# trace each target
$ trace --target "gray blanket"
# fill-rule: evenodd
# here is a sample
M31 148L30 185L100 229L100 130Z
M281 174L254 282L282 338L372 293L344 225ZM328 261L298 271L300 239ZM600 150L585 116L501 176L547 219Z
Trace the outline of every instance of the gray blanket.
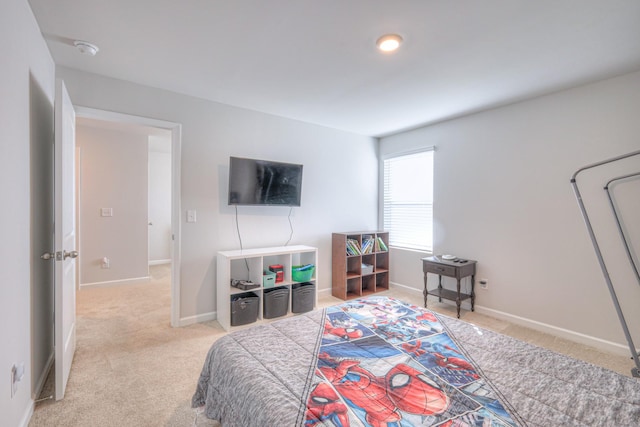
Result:
M501 334L478 328L462 321L438 315L442 322L449 328L450 332L482 371L483 376L490 380L528 425L545 427L557 426L640 426L640 379L623 376L606 369L541 348Z
M309 384L316 366L315 353L323 323L323 312L319 310L259 326L234 332L216 341L208 353L192 402L193 407L205 406L205 413L209 418L217 420L225 427L238 427L291 426L303 424Z
M522 424L533 426L640 426L640 380L623 376L605 369L540 348L506 336L479 328L459 320L437 315L482 374L502 395L504 401L516 414ZM317 351L324 321L324 312L320 310L232 333L216 341L207 355L192 401L192 407L205 407L205 413L209 418L219 420L224 427L303 426L305 418L306 404L316 363Z

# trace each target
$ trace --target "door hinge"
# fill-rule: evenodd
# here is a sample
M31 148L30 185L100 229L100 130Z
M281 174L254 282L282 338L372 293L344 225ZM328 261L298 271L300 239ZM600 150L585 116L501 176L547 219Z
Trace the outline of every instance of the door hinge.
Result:
M41 259L47 260L51 259L55 259L57 261L63 261L67 258L77 258L79 254L77 253L79 252L75 251L68 252L64 250L63 251L59 251L48 253L48 252L41 255Z

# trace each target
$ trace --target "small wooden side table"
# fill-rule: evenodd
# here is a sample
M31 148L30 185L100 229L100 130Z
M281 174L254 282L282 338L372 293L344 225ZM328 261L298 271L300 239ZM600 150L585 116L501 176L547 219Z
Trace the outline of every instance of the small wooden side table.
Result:
M471 305L471 311L474 311L475 294L474 290L476 267L477 261L458 258L451 260L444 260L440 254L436 256L422 258L424 277L424 288L423 292L424 298L424 306L427 307L427 296L432 295L437 296L440 302L444 299L456 301L457 309L457 317L460 318L460 307L463 300L470 299ZM442 276L457 278L457 286L456 291L446 289L442 287ZM439 284L437 288L429 290L427 286L427 279L428 273L437 274L439 277ZM461 278L471 276L471 289L469 294L461 293Z

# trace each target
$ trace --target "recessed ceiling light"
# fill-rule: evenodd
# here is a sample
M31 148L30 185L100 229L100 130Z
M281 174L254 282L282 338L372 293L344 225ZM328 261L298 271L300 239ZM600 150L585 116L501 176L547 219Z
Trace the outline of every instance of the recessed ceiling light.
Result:
M89 55L94 57L99 50L97 46L91 43L84 41L80 40L76 40L75 42L74 40L74 46L83 54Z
M388 34L384 35L377 40L376 45L378 49L384 52L392 52L398 49L403 40L401 36L396 34Z

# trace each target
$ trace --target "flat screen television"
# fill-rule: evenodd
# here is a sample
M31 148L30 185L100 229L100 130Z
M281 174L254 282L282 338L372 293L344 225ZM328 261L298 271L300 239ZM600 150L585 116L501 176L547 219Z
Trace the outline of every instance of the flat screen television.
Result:
M301 200L302 178L303 165L235 157L230 157L228 203L230 205L259 205L282 206L300 206Z

